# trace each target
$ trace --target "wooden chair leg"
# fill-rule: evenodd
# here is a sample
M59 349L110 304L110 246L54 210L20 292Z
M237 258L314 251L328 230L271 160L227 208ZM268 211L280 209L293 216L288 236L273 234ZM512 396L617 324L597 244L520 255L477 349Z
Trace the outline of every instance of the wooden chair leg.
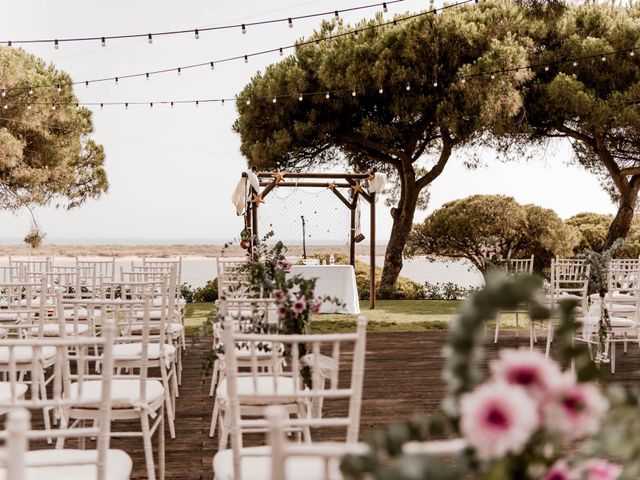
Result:
M148 415L146 411L142 411L140 416L143 441L145 457L145 461L148 480L156 480L153 454L153 450L149 423L149 419Z
M218 400L217 397L214 401L214 406L211 420L209 436L211 438L214 436L217 422L218 422L219 413L219 409L220 409Z
M164 413L164 406L161 406L160 413L160 422L158 426L158 444L159 476L159 480L164 480L165 476L165 436Z
M500 313L498 313L496 317L496 324L494 338L494 344L497 343L499 334L500 317Z

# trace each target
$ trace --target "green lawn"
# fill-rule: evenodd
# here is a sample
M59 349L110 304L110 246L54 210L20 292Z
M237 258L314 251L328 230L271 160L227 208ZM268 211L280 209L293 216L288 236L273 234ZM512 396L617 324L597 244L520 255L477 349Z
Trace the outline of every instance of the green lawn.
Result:
M462 305L462 301L428 300L377 300L375 310L368 310L368 301L360 301L361 312L368 318L368 332L415 332L446 329L448 322L457 312ZM356 315L327 314L313 315L311 324L313 332L341 332L355 330ZM186 306L186 325L188 334L194 335L198 326L214 313L214 303L193 303ZM501 327L507 329L515 327L515 315L511 313L502 315L501 322ZM520 324L523 329L529 325L525 315L521 315ZM490 322L489 329L494 325Z

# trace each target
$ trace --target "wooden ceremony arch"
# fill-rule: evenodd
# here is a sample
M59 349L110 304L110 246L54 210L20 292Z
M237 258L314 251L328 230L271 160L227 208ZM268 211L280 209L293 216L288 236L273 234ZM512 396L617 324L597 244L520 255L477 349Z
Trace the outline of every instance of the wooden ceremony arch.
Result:
M251 234L251 238L258 238L258 211L260 203L264 203L267 196L276 188L306 187L327 188L331 190L350 211L350 223L349 252L350 264L355 268L355 250L356 210L358 198L362 197L370 204L370 276L369 309L375 309L375 282L376 222L375 209L376 193L368 190L368 181L374 178L375 170L365 173L316 173L276 172L254 172L258 178L260 187L264 187L258 192L252 186L245 214L245 226ZM342 192L349 188L353 195L351 200ZM243 172L242 176L246 178L248 173Z

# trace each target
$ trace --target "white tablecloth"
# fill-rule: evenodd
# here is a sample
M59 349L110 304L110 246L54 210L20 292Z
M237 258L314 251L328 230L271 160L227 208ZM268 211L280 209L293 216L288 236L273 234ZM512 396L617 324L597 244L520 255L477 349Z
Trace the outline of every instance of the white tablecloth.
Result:
M334 304L328 302L324 302L320 309L321 313L334 313L359 314L360 310L358 298L358 294L354 269L351 265L294 265L291 269L290 275L301 275L304 279L317 278L315 292L315 297L327 296L336 297L346 306L341 309Z

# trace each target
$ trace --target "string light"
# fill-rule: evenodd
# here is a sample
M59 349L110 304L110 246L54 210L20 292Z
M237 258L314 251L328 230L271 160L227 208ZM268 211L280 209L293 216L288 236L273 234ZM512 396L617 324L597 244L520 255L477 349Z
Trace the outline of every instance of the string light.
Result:
M4 88L1 93L1 95L3 98L6 97L6 91Z
M384 91L383 87L381 86L378 91L381 95Z
M128 103L125 103L125 109L128 109L128 105L129 107Z
M461 83L464 84L466 83L466 80L463 76L461 79Z
M51 109L55 111L56 110L56 106L54 102L51 107Z
M241 30L242 32L242 34L246 34L246 28L245 24L242 24Z
M547 64L544 68L545 71L549 71L549 67Z
M383 9L384 13L387 13L388 11L387 3L385 2L383 2Z
M146 76L146 80L149 80L150 76L149 73L146 73L145 76Z
M250 105L251 104L251 100L249 99L246 100L246 105Z
M214 62L212 62L214 61L210 62L210 69L213 70L214 70Z
M289 28L293 28L293 22L291 17L289 17L288 20L288 24Z
M8 41L7 44L8 47L12 47L12 41Z
M298 99L300 102L303 101L303 96L301 93L298 98Z
M351 97L355 97L356 96L356 92L355 89L354 89L351 94L353 96Z
M491 74L490 78L492 79L490 80L494 80L495 78L495 74Z
M177 70L177 74L180 75L181 75L181 70L180 66Z
M100 103L100 109L103 109L104 105L103 103Z
M33 89L34 88L30 87L29 88L28 94L31 95L33 95L34 91L33 93Z
M106 41L105 37L101 37L101 45L102 47L106 47Z
M174 108L174 103L172 100L170 103L171 108Z
M602 62L604 62L606 61L606 57L604 56L602 56L602 60L601 58Z
M573 66L576 67L577 67L578 64L577 61L574 60L573 62Z
M330 99L330 93L328 92L326 92L325 98L328 99Z
M283 49L281 46L279 49L279 55L282 56L283 56Z
M196 40L200 39L199 38L199 30L197 29L195 29L194 34Z
M115 80L116 85L118 85L118 81L119 81L118 77L116 77Z
M6 110L8 109L8 105L6 102L3 107L5 111Z
M338 10L335 10L334 15L335 19L338 20L339 20L340 17L339 14Z
M245 64L248 63L248 56L246 55L244 55L244 60Z
M85 88L88 88L89 86L89 81L85 81Z
M439 86L438 85L437 79L435 82L434 80L433 86L435 87Z
M278 101L277 100L276 96L273 96L272 100L272 104L273 102L274 104Z
M197 99L195 102L195 106L198 107L199 106L199 102Z
M221 99L221 106L225 107L224 106L225 104L225 100L223 99Z
M153 42L152 34L150 32L148 35L148 43L150 44L154 43Z
M56 40L54 40L54 47L55 49L59 49L59 42L56 38Z
M410 91L411 87L409 83L407 83L406 87L405 87L407 91Z
M58 85L56 91L57 89L58 94L59 93L63 90L62 89L60 85Z
M153 102L150 102L150 108L153 108Z
M633 57L635 54L635 53L633 50L628 54Z
M32 105L30 103L27 105L27 109L30 110L32 109Z

